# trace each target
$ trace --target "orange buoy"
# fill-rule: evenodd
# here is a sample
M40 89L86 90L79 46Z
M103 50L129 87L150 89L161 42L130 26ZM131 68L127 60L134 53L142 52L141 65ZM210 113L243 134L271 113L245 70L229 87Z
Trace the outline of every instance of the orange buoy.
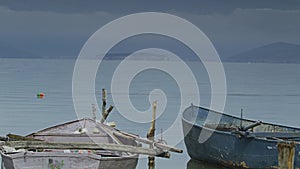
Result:
M37 95L37 98L42 99L45 95L45 93L41 92L40 91Z

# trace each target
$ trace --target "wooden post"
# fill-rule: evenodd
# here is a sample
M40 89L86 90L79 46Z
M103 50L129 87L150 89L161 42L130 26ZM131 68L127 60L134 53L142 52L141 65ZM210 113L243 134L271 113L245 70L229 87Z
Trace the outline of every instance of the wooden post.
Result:
M92 118L95 122L96 120L96 112L97 110L95 104L92 104Z
M106 91L103 87L102 92L102 117L100 122L103 123L104 123L108 116L111 111L113 110L114 106L110 105L111 106L107 109L109 110L106 110Z
M291 142L292 143L280 142L282 143L278 143L278 169L294 169L294 165L295 151L295 143Z
M153 105L152 112L152 117L151 126L147 134L147 138L152 141L154 141L155 131L155 127L156 115L157 101L154 101L152 107Z
M114 108L111 104L110 106L107 111L106 109L102 115L101 121L99 122L104 123L107 118L109 114L112 110Z
M155 101L153 102L152 115L152 119L151 126L147 134L147 138L151 141L154 141L155 131L155 127L156 115L157 101ZM155 157L151 155L148 158L148 165L149 169L154 169L155 167ZM150 149L151 149L155 148L153 146L155 145L151 144L150 145Z
M118 136L126 137L130 139L134 139L135 141L140 142L145 144L154 145L154 146L159 148L160 149L173 152L178 153L183 153L183 150L179 149L175 148L177 147L170 146L154 140L155 141L151 141L147 139L143 138L140 137L135 135L123 132L114 132L115 135L120 135Z
M102 92L102 116L105 112L106 108L106 91L103 87Z
M243 127L243 122L242 124L243 120L243 109L241 108L240 122L240 129L244 128Z

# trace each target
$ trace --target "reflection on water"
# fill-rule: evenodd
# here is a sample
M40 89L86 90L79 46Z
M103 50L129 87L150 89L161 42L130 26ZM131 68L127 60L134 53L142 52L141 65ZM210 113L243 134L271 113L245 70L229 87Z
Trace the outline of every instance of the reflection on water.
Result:
M194 160L190 160L187 164L187 169L227 169L226 167L220 166L213 164L211 164L204 162Z

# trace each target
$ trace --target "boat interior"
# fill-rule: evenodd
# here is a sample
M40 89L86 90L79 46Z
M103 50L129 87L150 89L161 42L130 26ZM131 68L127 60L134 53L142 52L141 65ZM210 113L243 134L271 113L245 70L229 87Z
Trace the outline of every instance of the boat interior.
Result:
M89 119L81 119L50 127L45 129L34 133L30 134L24 138L31 140L41 140L53 142L72 143L100 143L122 144L126 145L139 146L134 140L126 138L121 135L115 135L114 133L120 132L112 127L108 126L98 123L93 120ZM92 154L101 155L101 157L112 157L131 156L134 154L120 151L104 150L106 149L100 150L85 150L80 148L72 150L48 149L27 149L27 151L36 152L60 153L83 154ZM13 154L20 153L21 151L20 151L13 148L5 150L6 154Z
M188 121L193 123L197 126L204 127L216 130L222 132L226 132L235 133L243 135L247 135L249 137L263 137L268 139L283 140L287 140L300 141L300 129L296 128L279 125L261 122L262 121L257 121L244 119L221 113L205 108L200 107L192 105L183 112L183 118Z

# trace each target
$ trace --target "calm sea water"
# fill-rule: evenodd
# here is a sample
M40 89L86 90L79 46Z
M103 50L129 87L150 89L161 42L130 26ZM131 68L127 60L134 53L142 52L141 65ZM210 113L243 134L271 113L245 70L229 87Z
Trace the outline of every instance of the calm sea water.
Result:
M0 59L0 135L5 135L9 133L24 135L50 126L77 118L76 114L73 107L72 94L72 76L75 60L18 59ZM235 63L224 63L228 90L225 111L230 114L239 116L240 108L244 108L244 117L269 122L299 127L300 113L300 77L299 64L257 64ZM149 70L140 73L132 81L130 88L130 98L134 106L140 110L147 110L149 107L148 96L150 91L157 88L162 89L166 94L168 102L165 111L157 120L157 131L168 129L178 115L178 107L180 104L180 96L179 87L176 83L176 79L161 71L155 70ZM184 154L172 154L171 159L163 159L157 158L156 163L156 169L162 169L169 168L180 169L189 168L187 169L203 168L210 169L221 168L205 164L191 161L187 153L183 142L182 141L176 146L184 150ZM101 89L106 88L108 92L108 104L113 104L110 92L110 88L111 78L119 61L105 61L99 68L95 83L99 106L101 101ZM201 64L190 62L189 65L194 73L200 89L201 105L209 106L210 100L210 86L209 79L205 70ZM148 123L142 123L132 122L129 117L124 117L119 113L115 109L109 118L109 121L115 121L119 129L145 136L150 124ZM147 168L147 160L143 158L139 161L138 169L142 169ZM36 94L43 91L46 95L44 99L37 99ZM197 97L193 93L189 93L191 97ZM178 136L174 133L174 140ZM120 98L124 93L119 93ZM88 112L86 116L91 116Z

